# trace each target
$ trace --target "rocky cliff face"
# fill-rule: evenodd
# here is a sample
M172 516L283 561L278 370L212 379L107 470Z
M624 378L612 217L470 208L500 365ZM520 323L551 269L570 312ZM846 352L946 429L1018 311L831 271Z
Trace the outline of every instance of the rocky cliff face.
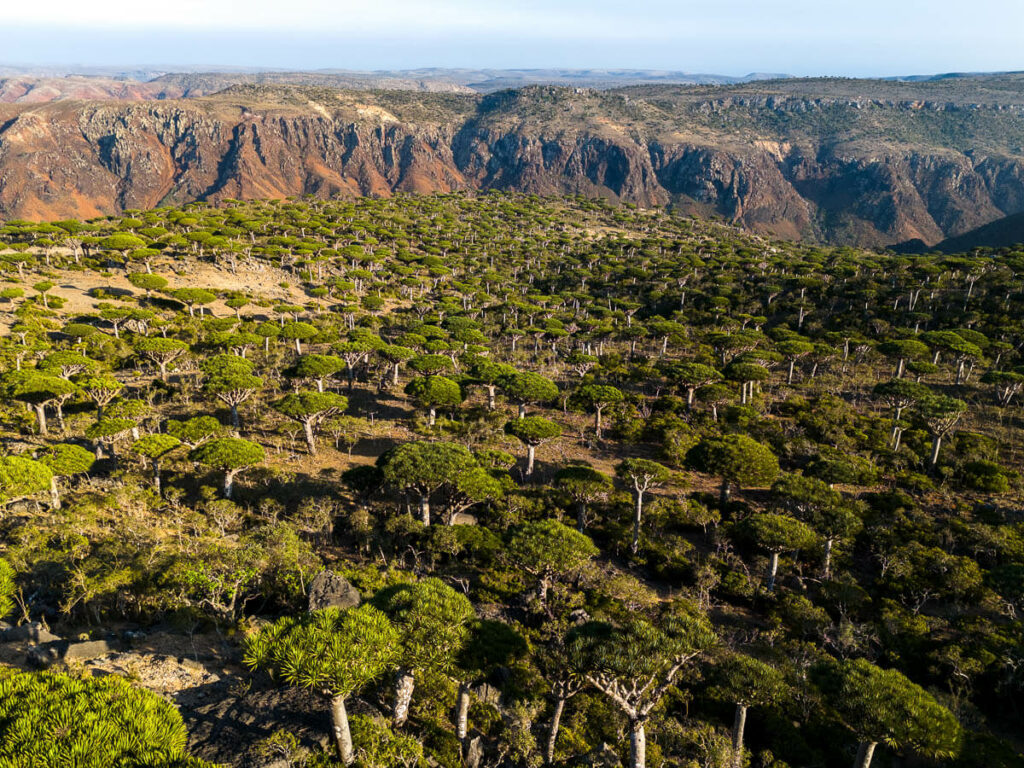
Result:
M879 246L914 239L934 243L1024 209L1024 157L1012 150L973 152L925 141L893 141L798 128L764 129L764 120L782 107L769 103L688 105L686 111L616 95L590 95L563 89L539 89L543 98L457 97L425 105L414 96L290 94L282 99L262 91L227 92L210 99L126 103L65 101L38 105L0 105L0 216L40 219L95 216L186 201L302 195L381 195L495 188L543 194L579 193L650 205L671 203L696 213L718 215L767 234ZM894 104L872 106L878 118L922 107ZM729 125L737 116L754 115L761 123Z

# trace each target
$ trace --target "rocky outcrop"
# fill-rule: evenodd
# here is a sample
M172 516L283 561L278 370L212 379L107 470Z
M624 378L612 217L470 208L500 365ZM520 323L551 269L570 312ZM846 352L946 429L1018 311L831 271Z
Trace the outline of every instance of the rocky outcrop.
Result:
M313 580L310 586L308 609L312 611L334 608L346 609L357 607L361 601L361 595L352 584L341 575L328 570L319 573Z
M0 105L0 216L39 219L90 217L189 201L293 196L383 195L491 188L542 194L584 194L650 206L668 203L698 214L715 214L766 234L874 246L918 239L929 245L1024 209L1024 159L1012 151L983 153L924 143L816 135L807 129L769 132L756 127L739 131L727 125L738 113L763 122L772 109L803 119L805 112L868 108L856 102L829 105L786 98L712 100L666 115L654 112L656 101L642 102L621 96L579 97L567 89L544 89L532 100L516 92L485 97L447 96L448 101L414 103L417 94L375 102L365 94L322 102L302 90L268 103L264 92L226 92L210 99L157 102L58 102L35 106ZM867 104L873 110L947 111L947 104ZM702 130L690 130L689 121L700 121Z

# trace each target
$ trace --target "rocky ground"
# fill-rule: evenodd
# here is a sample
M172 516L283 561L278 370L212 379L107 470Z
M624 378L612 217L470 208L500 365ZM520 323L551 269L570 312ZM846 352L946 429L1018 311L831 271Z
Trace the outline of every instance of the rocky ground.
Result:
M329 718L325 704L316 695L290 688L279 688L263 675L252 675L241 663L240 634L186 633L166 626L144 631L123 627L59 635L42 623L30 622L15 626L0 623L0 666L20 669L61 668L87 675L119 674L175 703L181 713L189 733L191 753L208 760L242 768L280 768L286 764L262 743L280 729L295 737L301 747L327 746ZM360 595L346 580L328 571L311 584L310 608L358 605ZM368 705L355 703L352 712L368 710Z

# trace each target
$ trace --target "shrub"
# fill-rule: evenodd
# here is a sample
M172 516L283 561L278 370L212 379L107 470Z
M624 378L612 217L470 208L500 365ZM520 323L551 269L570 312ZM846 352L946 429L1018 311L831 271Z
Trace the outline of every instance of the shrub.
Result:
M155 694L133 686L123 678L113 675L100 678L78 678L51 672L14 673L0 680L0 764L32 766L36 768L54 768L73 765L79 768L168 768L175 765L203 765L197 761L187 761L185 749L187 735L181 717L173 706Z
M352 736L356 751L356 765L360 768L391 768L401 766L410 768L417 765L422 758L423 748L414 737L394 734L390 726L381 719L362 715L353 715L349 721Z
M968 462L960 468L957 478L963 487L972 490L990 493L1006 493L1009 489L1009 480L998 463L982 460Z
M14 578L15 574L14 570L7 561L0 559L0 620L9 615L14 608L14 603L13 598L16 592L16 586Z

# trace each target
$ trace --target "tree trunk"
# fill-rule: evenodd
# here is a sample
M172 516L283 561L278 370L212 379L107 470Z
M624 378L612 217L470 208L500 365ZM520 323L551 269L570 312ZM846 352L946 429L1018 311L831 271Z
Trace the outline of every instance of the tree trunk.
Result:
M400 363L395 363L393 367L392 377L392 381L393 385L397 387L399 383L399 375Z
M642 517L643 505L643 492L637 490L635 500L634 527L631 548L631 553L636 554L639 547L640 529Z
M57 480L56 476L51 476L50 485L51 507L54 509L61 509L61 503Z
M457 697L455 719L456 735L460 742L465 741L468 733L468 713L470 705L470 687L468 682L464 681L460 683Z
M535 446L531 445L527 445L527 464L524 475L527 477L531 476L534 470L535 456Z
M551 587L551 578L546 572L537 583L537 601L543 609L548 607L548 591Z
M160 378L162 382L167 383L168 379L167 372L167 362L158 362L158 365L160 373Z
M937 434L934 438L932 451L930 461L930 469L934 469L937 464L941 446L942 436Z
M526 403L520 403L518 407L518 418L521 419L526 416Z
M331 707L332 729L337 755L342 764L348 766L354 762L354 753L344 697L335 695L331 700Z
M794 372L795 360L791 359L789 362L787 381L787 385L792 385L794 376Z
M874 750L876 746L876 742L860 742L854 765L854 768L869 768L872 760Z
M429 494L422 494L420 498L420 511L422 523L426 526L430 526L431 515Z
M545 749L545 761L547 765L553 765L556 745L560 724L566 701L565 697L558 697L552 717Z
M316 456L317 452L315 438L312 426L312 422L306 420L303 424L304 434L308 452L312 456Z
M744 735L747 712L747 706L741 704L737 704L735 711L734 723L732 733L733 761L732 762L733 768L742 768L743 762L743 753Z
M159 460L155 458L152 458L153 481L155 490L158 496L162 496L161 477L160 473Z
M301 348L301 342L299 338L295 338L295 345L296 353L301 356L302 353Z
M429 426L435 426L436 418L436 407L430 407L429 410L428 422Z
M395 700L393 716L393 723L396 728L405 724L408 718L409 710L415 684L414 676L409 670L402 668L397 671L395 690Z
M720 489L720 505L724 506L729 503L730 497L730 484L729 479L723 478Z
M824 549L824 577L829 579L830 575L831 556L834 541L831 537L826 539Z
M687 387L687 411L692 410L695 394L696 389L692 387Z
M227 500L232 498L233 487L236 470L230 470L225 473L223 491L224 489L224 495Z
M578 501L576 505L577 519L577 527L580 532L584 532L586 525L586 509L587 511L586 503L582 501Z
M645 768L646 764L646 736L644 722L641 720L635 720L630 722L631 735L630 764L631 768Z
M595 430L597 439L600 440L602 436L602 408L595 408Z
M487 384L488 396L488 410L494 411L496 407L495 401L496 395L496 386L492 384Z
M236 430L240 430L240 421L238 411L238 405L233 403L230 407L231 419L232 425Z
M45 405L40 403L41 404L35 404L34 407L36 414L39 432L40 436L44 436L48 435L47 423L45 411Z
M769 592L773 591L775 583L778 568L779 556L779 552L773 551L771 555L767 588Z

